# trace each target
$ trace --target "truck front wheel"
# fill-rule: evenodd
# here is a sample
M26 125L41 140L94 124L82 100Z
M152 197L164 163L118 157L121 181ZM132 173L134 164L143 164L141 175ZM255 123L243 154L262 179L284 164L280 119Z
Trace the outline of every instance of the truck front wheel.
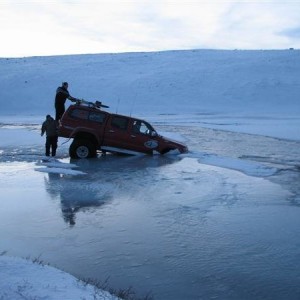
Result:
M167 153L173 149L167 148L166 148L162 150L161 149L160 154L162 154L162 155Z
M70 146L69 151L70 158L77 159L91 158L96 156L96 148L94 144L88 140L80 139L75 139Z

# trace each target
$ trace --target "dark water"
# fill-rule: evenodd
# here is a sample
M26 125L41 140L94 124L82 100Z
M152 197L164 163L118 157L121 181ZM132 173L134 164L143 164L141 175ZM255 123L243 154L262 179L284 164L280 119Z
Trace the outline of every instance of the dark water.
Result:
M37 258L81 278L89 278L103 282L108 281L108 285L116 289L132 287L139 298L150 294L156 299L300 299L300 143L258 136L187 127L170 128L166 126L164 130L177 132L188 138L187 142L192 152L202 151L229 157L245 159L278 168L275 175L265 178L248 176L238 171L200 164L194 157L167 156L163 157L116 157L108 156L93 160L75 162L87 175L77 177L37 172L30 146L15 150L14 157L10 156L12 149L3 149L0 158L0 186L1 190L0 213L0 252L7 251L8 255Z

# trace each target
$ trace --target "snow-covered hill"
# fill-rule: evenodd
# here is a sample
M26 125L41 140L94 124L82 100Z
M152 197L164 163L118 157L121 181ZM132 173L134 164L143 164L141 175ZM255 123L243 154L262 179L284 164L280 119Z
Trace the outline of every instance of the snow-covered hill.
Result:
M166 114L170 113L221 114L274 115L300 115L299 99L300 81L300 51L296 50L268 51L251 51L196 50L192 51L168 51L164 52L109 54L16 58L0 58L0 90L1 114L37 114L54 113L53 103L56 89L64 80L69 82L69 91L74 97L102 101L110 106L112 112L140 114L144 112Z

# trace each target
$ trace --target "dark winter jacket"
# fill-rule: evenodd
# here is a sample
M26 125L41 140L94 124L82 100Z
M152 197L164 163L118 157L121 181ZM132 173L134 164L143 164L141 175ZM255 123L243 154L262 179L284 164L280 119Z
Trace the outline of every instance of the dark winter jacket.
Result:
M66 99L69 99L73 101L76 100L75 98L70 95L68 91L65 87L61 86L62 87L58 87L56 91L55 103L55 107L64 107L64 105L66 101Z
M57 124L55 120L50 116L47 116L46 121L43 122L41 130L41 135L44 135L45 131L47 137L57 136Z

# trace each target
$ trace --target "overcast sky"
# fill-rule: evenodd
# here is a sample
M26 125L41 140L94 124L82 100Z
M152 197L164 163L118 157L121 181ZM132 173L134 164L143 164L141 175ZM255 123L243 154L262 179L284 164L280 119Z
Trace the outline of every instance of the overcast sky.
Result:
M92 1L86 0L68 1L46 0L28 1L0 0L0 57L13 57L68 54L149 51L184 49L277 49L300 48L300 0L241 0L237 1L213 0L199 1L179 0L97 0Z

